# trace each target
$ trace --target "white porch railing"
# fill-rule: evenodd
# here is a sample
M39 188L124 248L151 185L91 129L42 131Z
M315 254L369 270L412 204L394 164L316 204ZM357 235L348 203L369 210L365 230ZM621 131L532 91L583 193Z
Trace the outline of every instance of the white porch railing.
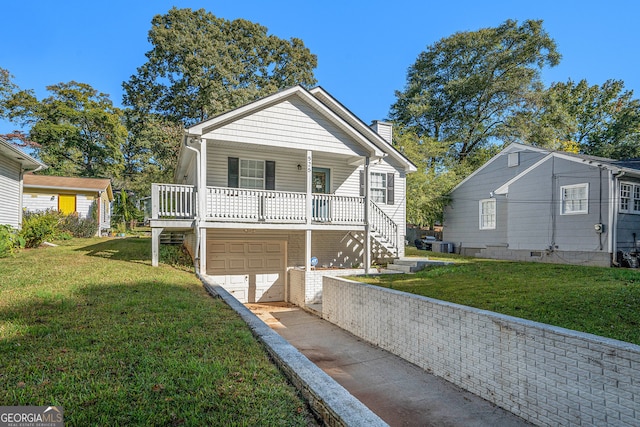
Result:
M254 190L220 187L207 187L205 220L214 221L244 222L287 223L302 224L306 222L306 193L262 190ZM322 223L340 225L365 225L364 197L348 196L341 196L330 194L312 194L312 220L315 224ZM197 201L195 186L168 184L152 184L152 219L174 218L178 219L195 218ZM373 202L370 202L370 226L377 239L389 247L397 248L398 230L397 224Z
M196 213L196 194L194 186L188 185L166 184L152 184L152 219L169 218L183 219L188 218L194 218Z
M377 234L392 248L397 249L398 243L398 225L384 212L380 209L381 208L372 201L370 204L370 223L371 231Z
M290 223L305 223L306 193L259 190L251 190L234 188L214 187L207 187L207 200L206 219L225 221L251 222L256 221Z

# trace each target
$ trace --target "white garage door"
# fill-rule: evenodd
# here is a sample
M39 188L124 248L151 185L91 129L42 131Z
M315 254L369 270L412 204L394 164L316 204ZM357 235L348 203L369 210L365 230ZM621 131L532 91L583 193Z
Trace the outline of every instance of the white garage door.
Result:
M252 302L283 301L286 269L286 241L230 241L208 240L207 245L207 273L215 284L222 286L243 303Z

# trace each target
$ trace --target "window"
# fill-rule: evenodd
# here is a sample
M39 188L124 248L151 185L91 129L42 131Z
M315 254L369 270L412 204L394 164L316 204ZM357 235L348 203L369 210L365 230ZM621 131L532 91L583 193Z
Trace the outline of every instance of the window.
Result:
M377 203L386 203L387 199L387 175L383 173L371 173L370 194L373 201Z
M265 173L265 162L258 160L250 160L240 159L240 165L239 172L240 178L239 187L249 189L264 189Z
M620 183L620 212L629 213L640 214L640 184L624 183Z
M484 200L480 200L479 205L479 227L481 230L492 229L496 228L496 199L486 199Z
M561 215L576 214L584 214L588 213L588 183L574 185L564 186L561 187Z

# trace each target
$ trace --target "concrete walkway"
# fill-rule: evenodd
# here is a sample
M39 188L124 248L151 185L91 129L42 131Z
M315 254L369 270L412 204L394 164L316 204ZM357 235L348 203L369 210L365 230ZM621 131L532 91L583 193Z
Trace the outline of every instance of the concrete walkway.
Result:
M336 326L295 306L284 303L248 304L246 306L275 331L391 426L529 426L526 421L488 402L445 381L390 353L369 344Z

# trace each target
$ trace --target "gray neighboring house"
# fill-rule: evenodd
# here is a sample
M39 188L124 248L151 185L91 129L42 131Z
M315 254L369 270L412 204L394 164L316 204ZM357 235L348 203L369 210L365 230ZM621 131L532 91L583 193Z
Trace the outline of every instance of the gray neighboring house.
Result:
M443 239L454 243L457 253L488 258L603 266L620 265L638 267L638 242L640 238L640 159L622 161L548 150L512 143L454 188L450 194L451 202L445 210L444 234Z
M40 170L46 168L44 164L23 152L0 137L0 224L7 224L14 228L21 228L23 207L22 204L23 180L23 174L27 172Z

